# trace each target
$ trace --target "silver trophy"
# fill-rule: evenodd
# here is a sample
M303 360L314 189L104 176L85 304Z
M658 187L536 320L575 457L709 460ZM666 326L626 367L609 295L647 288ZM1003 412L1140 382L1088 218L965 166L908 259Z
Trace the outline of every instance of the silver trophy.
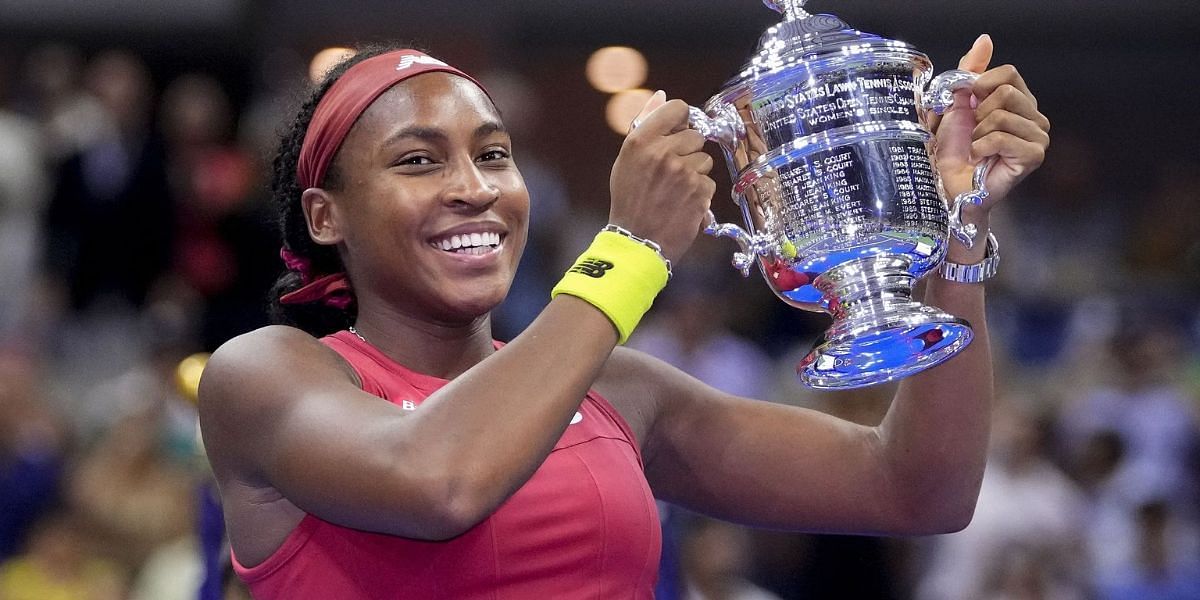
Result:
M984 186L990 161L975 169L975 189L948 203L932 163L932 134L919 118L918 106L940 114L952 105L954 91L971 85L979 75L953 70L931 79L930 59L906 43L855 30L835 16L805 13L805 0L763 1L786 19L766 30L751 61L700 109L691 108L691 126L722 146L733 182L732 196L743 212L745 226L712 223L705 232L735 239L741 246L732 263L746 276L756 261L771 290L792 307L831 314L834 320L822 341L796 367L802 383L813 388L846 389L891 381L942 363L968 345L974 334L966 321L911 299L913 284L943 261L951 234L971 247L977 233L957 218L964 203L978 203L988 194Z

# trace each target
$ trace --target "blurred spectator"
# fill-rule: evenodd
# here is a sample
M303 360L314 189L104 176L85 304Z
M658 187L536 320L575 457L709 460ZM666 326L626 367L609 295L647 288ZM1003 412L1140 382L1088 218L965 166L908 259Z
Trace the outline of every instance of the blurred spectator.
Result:
M156 548L141 567L129 595L129 600L197 600L203 574L203 566L195 536L185 535Z
M1094 588L1096 579L1124 561L1131 555L1135 528L1126 498L1131 493L1121 488L1123 482L1115 477L1123 461L1125 448L1120 435L1111 431L1099 431L1089 437L1071 458L1075 476L1082 486L1087 498L1087 505L1084 513L1086 550L1091 571L1090 582Z
M62 304L66 308L49 336L61 397L74 409L94 384L128 369L147 350L138 312L170 264L174 206L168 188L162 144L152 130L152 82L141 58L124 51L107 51L93 58L85 69L86 90L104 107L104 135L64 160L58 168L56 186L46 218L46 304Z
M708 384L727 393L755 399L765 399L770 388L773 363L758 346L732 332L727 325L728 292L708 273L699 269L687 270L681 268L674 276L671 285L656 302L656 308L631 338L629 345L664 360Z
M164 92L161 113L163 133L167 144L169 174L178 210L175 270L191 287L206 298L230 289L236 275L236 258L233 250L217 229L221 220L237 210L247 196L252 180L250 159L231 143L231 114L228 100L219 83L210 77L198 74L185 74L171 82Z
M95 534L107 551L107 556L132 573L140 567L153 550L190 532L193 527L193 485L187 474L164 459L160 441L159 418L156 410L147 410L127 417L115 425L93 450L86 455L70 477L67 490L69 502Z
M26 552L0 565L0 598L7 600L121 600L125 595L125 581L116 567L98 556L92 544L74 517L60 514L48 517L40 522L31 536Z
M0 355L0 561L12 555L22 543L29 528L38 517L57 503L60 481L67 456L67 433L65 423L46 406L41 383L35 365L26 359L10 355Z
M686 600L778 600L777 596L751 583L745 578L749 570L752 552L746 530L732 524L711 519L698 517L687 526L681 546L681 565L685 591L682 597Z
M1010 395L999 398L994 411L991 451L973 521L963 532L929 539L932 553L916 596L923 600L955 600L967 598L1084 598L1083 514L1084 498L1079 490L1046 456L1047 424L1038 420L1028 400L1020 403Z
M83 55L77 48L58 42L48 42L35 47L24 59L22 109L41 123L46 137L45 144L47 154L53 166L68 157L83 151L107 136L112 136L113 123L101 102L82 88Z
M111 126L104 135L65 160L58 171L57 186L47 216L47 266L66 289L72 310L81 312L108 295L132 306L140 308L152 286L170 263L173 214L161 145L151 133L149 116L152 108L152 83L140 58L123 51L110 51L97 56L86 68L87 89L101 102Z
M987 564L983 592L979 597L985 600L1084 600L1087 596L1084 589L1076 582L1064 581L1062 577L1062 557L1055 554L1054 550L1046 547L1032 548L1019 545L996 548L994 563Z
M48 183L41 131L36 122L12 112L5 105L0 105L0 345L9 343L12 338L26 330L25 321L30 315L40 244L40 221L47 202ZM0 73L0 89L5 86L4 73Z
M265 199L261 197L263 166L234 141L233 113L226 91L215 78L191 72L173 80L164 91L160 120L167 145L170 179L177 206L177 214L173 271L185 289L175 291L176 301L199 302L200 333L205 347L212 349L232 337L267 324L265 294L281 266L278 257L278 237Z
M1179 522L1172 514L1168 503L1152 500L1137 509L1135 544L1137 548L1135 560L1128 565L1105 574L1099 590L1099 597L1105 600L1193 600L1200 597L1200 539L1193 524Z
M93 444L118 424L133 416L145 414L157 420L153 423L158 435L158 451L174 464L186 465L191 462L194 445L196 411L194 405L181 399L175 383L176 368L182 359L197 350L188 332L176 329L189 323L171 324L163 323L164 319L143 315L145 323L154 330L150 337L147 356L117 375L95 382L82 396L82 400L72 414L79 437L87 445Z
M1091 138L1056 132L1053 151L1048 153L1046 163L1014 192L1014 196L993 213L991 226L1004 248L1006 265L1017 267L1001 269L996 282L988 287L995 297L996 311L990 311L997 328L996 342L1004 345L1014 361L1036 365L1056 360L1069 344L1068 329L1077 307L1093 298L1122 289L1121 260L1122 239L1128 220L1122 201L1101 170L1100 153Z
M1192 479L1193 465L1200 442L1200 423L1197 419L1196 408L1182 383L1182 371L1187 352L1177 327L1145 318L1131 323L1112 340L1110 348L1110 381L1082 389L1063 407L1059 427L1068 454L1073 454L1093 434L1103 431L1113 431L1120 437L1126 455L1114 475L1130 509L1151 498L1164 498L1194 518L1198 483Z
M1148 185L1149 195L1145 202L1139 205L1128 228L1126 244L1132 283L1139 288L1152 290L1152 297L1157 303L1186 302L1185 297L1194 300L1194 293L1200 289L1200 219L1196 218L1196 201L1200 194L1200 165L1193 156L1186 159L1175 158L1164 161L1155 180Z

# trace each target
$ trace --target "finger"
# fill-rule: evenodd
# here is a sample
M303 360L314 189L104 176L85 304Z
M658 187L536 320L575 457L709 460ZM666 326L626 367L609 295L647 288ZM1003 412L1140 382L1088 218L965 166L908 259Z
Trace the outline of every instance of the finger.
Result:
M973 139L981 139L994 132L1007 133L1028 141L1039 144L1044 148L1049 146L1050 139L1048 133L1042 129L1036 121L1014 113L1002 110L997 110L992 112L980 122L973 132Z
M936 134L941 121L941 117L942 116L931 110L926 112L925 111L927 127L929 131Z
M636 130L639 133L644 131L648 134L665 136L687 128L688 105L680 99L673 99L652 109L640 122Z
M716 183L711 177L703 177L698 184L697 196L702 199L702 206L706 213L711 212L711 202L717 190ZM707 214L701 217L701 222L707 221Z
M714 165L714 161L709 154L702 152L697 152L683 157L683 161L687 168L698 173L706 175L710 173Z
M986 33L978 37L965 55L959 60L959 68L965 70L976 73L984 71L991 60L993 49L991 38ZM972 91L969 87L954 91L954 99L951 105L946 111L969 110L975 108L975 101L972 97Z
M1023 139L1010 133L997 131L975 140L972 144L972 155L978 157L998 156L1003 160L1006 166L1020 176L1031 171L1044 161L1046 147L1038 143Z
M988 34L982 34L976 39L971 48L959 61L959 68L965 70L975 73L983 73L987 68L992 58L994 47L992 40Z
M631 123L630 132L638 128L643 120L656 109L666 103L666 96L664 90L657 90L648 100Z
M972 86L972 91L977 98L985 99L1002 86L1009 85L1032 97L1034 97L1020 73L1013 65L1004 65L984 72Z
M697 131L689 128L671 134L666 138L676 154L682 156L702 151L707 139Z
M997 89L978 105L976 113L978 118L982 123L993 111L1005 111L1013 113L1034 121L1045 131L1049 130L1049 120L1037 110L1036 99L1012 86L1007 84Z

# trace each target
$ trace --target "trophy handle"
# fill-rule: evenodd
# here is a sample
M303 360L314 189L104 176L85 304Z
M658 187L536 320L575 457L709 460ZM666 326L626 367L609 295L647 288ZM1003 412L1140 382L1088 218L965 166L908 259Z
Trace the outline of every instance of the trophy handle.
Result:
M728 152L733 152L737 146L745 137L745 125L734 107L729 104L722 104L713 110L713 116L694 106L689 107L689 126L703 135L707 140L717 142ZM747 277L756 256L770 254L769 241L750 234L738 225L730 223L717 223L713 214L708 211L708 223L703 232L714 237L729 237L738 243L740 251L734 253L732 265Z
M737 242L741 250L733 255L732 264L743 276L747 277L756 257L771 254L770 247L770 240L763 236L753 236L740 226L732 223L718 223L710 209L708 213L708 223L703 232L714 237L728 237Z
M930 110L937 114L941 115L953 105L954 93L959 90L972 86L981 75L965 70L955 69L939 74L930 81L927 91L923 92L921 106L926 110Z
M986 187L986 178L996 161L994 156L976 166L973 176L973 189L959 194L949 205L949 230L966 248L972 248L978 235L977 227L973 224L964 224L961 219L961 212L964 205L969 204L978 205L990 195ZM972 86L981 75L966 70L954 69L940 74L932 79L922 98L922 108L941 115L953 105L955 92Z
M949 211L949 224L950 232L968 249L973 247L978 235L977 226L972 223L963 224L961 217L962 207L967 204L980 205L990 194L986 186L986 178L998 157L992 156L975 167L973 178L973 189L959 194L952 202Z
M717 142L727 151L732 152L745 137L745 125L734 107L729 104L723 104L714 109L712 117L699 108L689 105L688 123L690 127L703 135L707 140Z

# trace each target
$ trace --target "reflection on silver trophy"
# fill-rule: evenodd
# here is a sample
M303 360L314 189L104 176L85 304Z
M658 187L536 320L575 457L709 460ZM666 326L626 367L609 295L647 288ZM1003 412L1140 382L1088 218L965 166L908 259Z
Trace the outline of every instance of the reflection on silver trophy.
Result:
M765 32L751 61L700 109L691 110L691 125L722 147L732 175L734 200L741 208L745 226L712 223L706 233L735 239L741 247L733 263L746 276L756 261L770 288L785 302L800 309L829 312L834 320L821 343L796 367L802 382L810 387L840 389L859 387L897 379L943 362L967 346L973 335L968 322L912 300L912 286L945 258L950 234L972 246L976 232L957 219L963 203L978 203L987 193L983 186L990 163L985 162L975 171L975 190L957 197L948 208L931 160L931 134L918 118L918 106L939 113L950 107L954 91L972 83L978 75L953 70L932 79L930 59L908 44L855 30L833 15L811 15L803 10L804 0L763 1L786 18Z

